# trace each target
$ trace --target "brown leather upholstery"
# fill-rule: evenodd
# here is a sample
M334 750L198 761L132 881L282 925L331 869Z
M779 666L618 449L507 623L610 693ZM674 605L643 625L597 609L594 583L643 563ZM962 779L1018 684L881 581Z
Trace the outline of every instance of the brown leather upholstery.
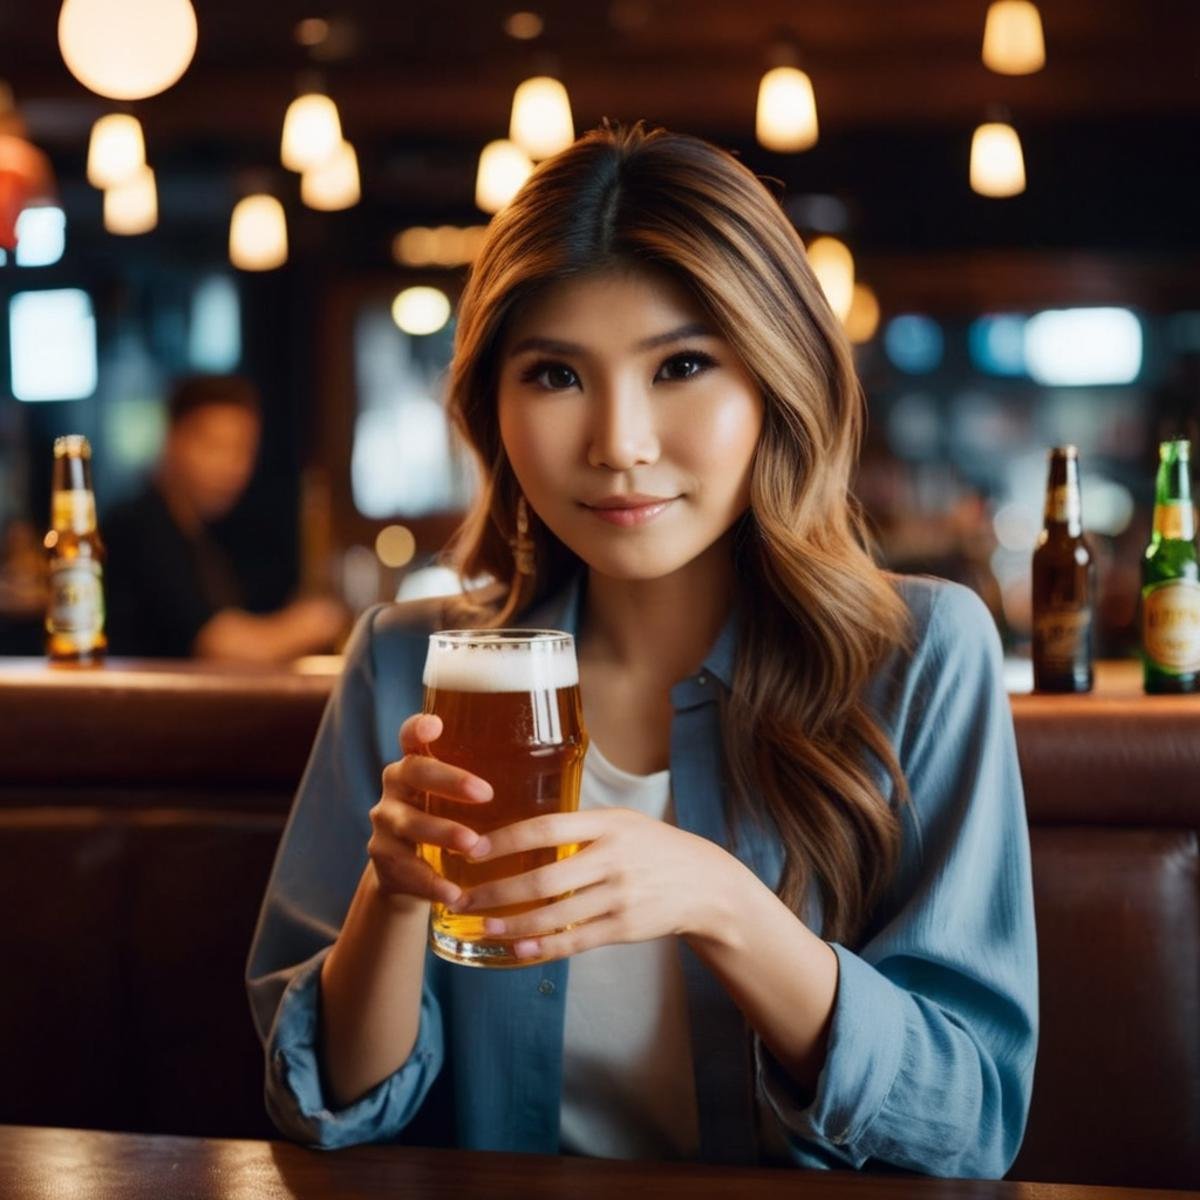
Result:
M279 815L172 809L123 811L53 808L0 810L0 953L8 983L0 992L0 1122L168 1132L271 1136L261 1100L262 1059L240 984L247 948L284 819Z
M1013 1178L1176 1187L1200 1185L1200 697L1094 696L1079 697L1019 696L1012 701L1031 830L1038 929L1042 1031L1030 1123Z
M264 787L289 800L301 773L332 681L327 674L300 675L252 668L205 670L189 663L137 664L136 669L49 669L39 660L0 660L0 794L19 782L36 784L38 788L84 785L113 789L105 799L118 800L126 784L133 799L144 789L217 788L235 787L242 794Z
M180 670L47 673L42 667L0 667L0 958L11 982L0 990L0 1121L234 1136L269 1136L261 1105L261 1060L241 986L245 955L275 846L329 686L328 678ZM1030 1123L1012 1178L1200 1188L1200 698L1013 698L1032 834L1041 980L1042 1035Z
M1011 1174L1012 1178L1177 1187L1200 1184L1200 877L1195 830L1035 826L1032 833L1040 967L1041 1036L1032 1108L1025 1143Z

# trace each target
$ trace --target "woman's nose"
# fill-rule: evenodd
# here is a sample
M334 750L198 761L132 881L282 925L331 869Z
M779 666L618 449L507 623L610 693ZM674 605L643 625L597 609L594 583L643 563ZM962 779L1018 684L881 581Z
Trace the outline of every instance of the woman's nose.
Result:
M633 466L657 461L660 451L656 418L652 400L641 387L613 385L599 393L594 406L588 460L590 465L615 470L627 470Z

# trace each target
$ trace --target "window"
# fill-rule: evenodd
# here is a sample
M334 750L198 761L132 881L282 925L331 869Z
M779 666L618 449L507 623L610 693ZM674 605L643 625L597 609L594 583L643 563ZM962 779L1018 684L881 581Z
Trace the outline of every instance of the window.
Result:
M12 296L9 306L12 393L20 400L29 402L83 399L92 395L97 384L97 356L95 321L90 296L80 288L19 292Z
M443 401L445 373L453 347L453 322L432 335L416 336L403 333L392 319L387 301L366 306L357 319L354 335L354 355L358 402L352 454L352 485L356 508L367 517L415 516L458 509L468 504L475 485L469 457L453 440Z

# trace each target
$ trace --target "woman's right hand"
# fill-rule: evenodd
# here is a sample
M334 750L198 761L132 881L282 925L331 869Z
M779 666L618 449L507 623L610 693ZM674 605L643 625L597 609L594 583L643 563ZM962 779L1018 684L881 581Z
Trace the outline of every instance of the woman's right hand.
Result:
M458 886L440 876L417 854L417 844L435 845L462 855L474 849L486 853L488 841L463 824L424 812L423 794L428 793L469 806L485 803L494 798L492 786L475 775L431 757L426 748L443 733L441 718L425 713L409 716L400 729L401 758L384 768L382 799L369 811L373 830L367 849L383 896L399 908L434 900L453 904L462 893Z

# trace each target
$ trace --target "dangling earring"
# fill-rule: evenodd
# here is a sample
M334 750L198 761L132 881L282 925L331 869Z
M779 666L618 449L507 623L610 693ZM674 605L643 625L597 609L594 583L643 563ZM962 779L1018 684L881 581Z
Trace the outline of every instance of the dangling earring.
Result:
M529 534L529 519L527 502L523 494L519 496L516 508L516 535L511 541L516 569L519 574L529 576L534 575L534 543Z

